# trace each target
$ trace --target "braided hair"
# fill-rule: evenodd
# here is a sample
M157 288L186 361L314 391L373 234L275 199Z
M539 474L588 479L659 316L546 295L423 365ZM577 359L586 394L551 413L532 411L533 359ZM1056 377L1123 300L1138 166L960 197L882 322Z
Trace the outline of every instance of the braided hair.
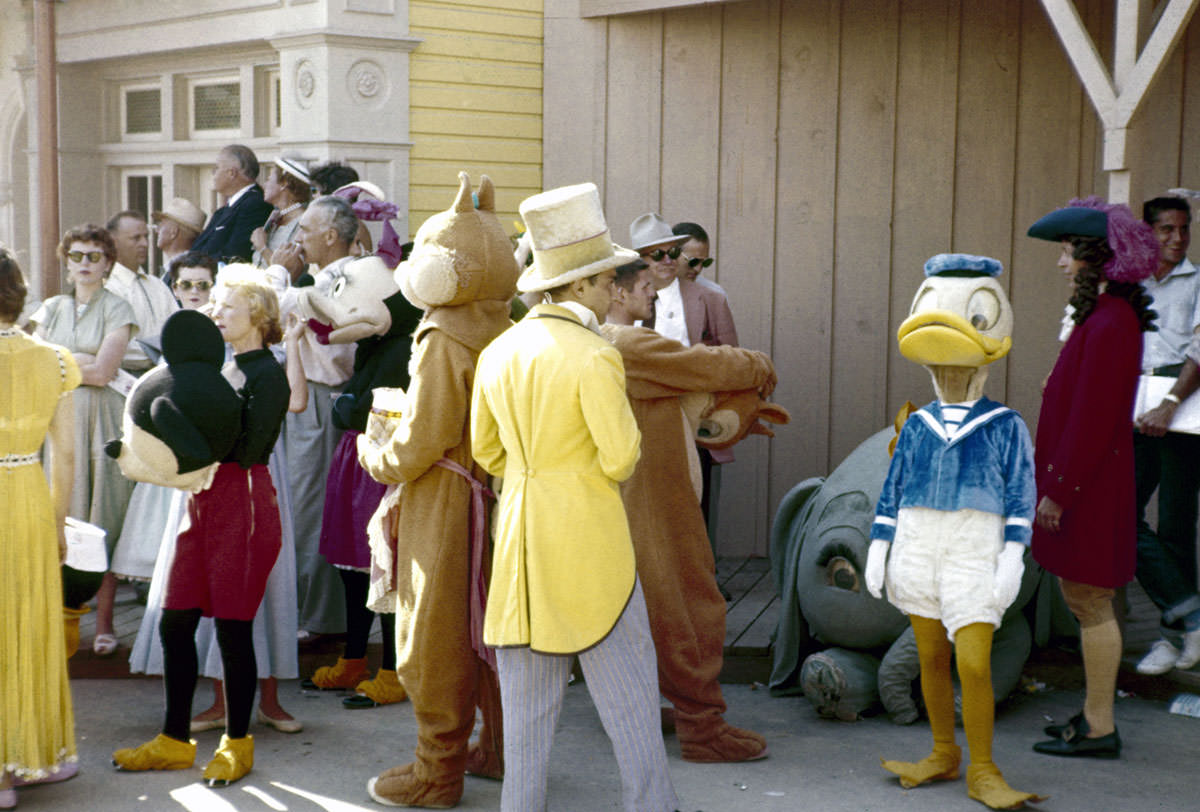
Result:
M1075 275L1075 289L1069 301L1074 310L1072 317L1076 324L1081 324L1090 316L1101 290L1101 283L1107 280L1104 268L1113 259L1113 252L1106 240L1094 237L1073 236L1065 238L1073 247L1072 258L1083 263ZM1150 307L1152 300L1139 282L1120 282L1108 279L1103 291L1129 302L1138 318L1141 331L1158 331L1154 324L1157 314Z

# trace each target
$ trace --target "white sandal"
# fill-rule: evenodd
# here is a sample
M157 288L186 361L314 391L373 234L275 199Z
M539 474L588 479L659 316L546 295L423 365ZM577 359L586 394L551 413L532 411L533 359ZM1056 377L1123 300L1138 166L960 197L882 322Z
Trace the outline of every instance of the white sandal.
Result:
M92 648L93 652L98 656L104 657L109 656L115 653L119 645L116 637L112 634L97 634L94 638Z

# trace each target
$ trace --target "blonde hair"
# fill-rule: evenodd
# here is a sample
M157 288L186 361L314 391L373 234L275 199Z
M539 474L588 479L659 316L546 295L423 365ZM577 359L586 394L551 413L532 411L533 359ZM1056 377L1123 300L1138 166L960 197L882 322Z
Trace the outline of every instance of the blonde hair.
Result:
M259 329L262 335L264 345L274 344L282 340L283 334L278 297L268 278L261 269L246 263L232 263L222 268L218 274L213 293L214 300L231 293L236 293L243 297L249 306L251 324Z

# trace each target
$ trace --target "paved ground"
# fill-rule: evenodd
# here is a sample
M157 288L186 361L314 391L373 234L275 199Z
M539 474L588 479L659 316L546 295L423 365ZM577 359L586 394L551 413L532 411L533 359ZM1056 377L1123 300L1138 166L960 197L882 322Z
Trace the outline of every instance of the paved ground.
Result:
M255 725L257 767L246 780L220 791L200 786L200 766L219 740L219 730L198 734L201 756L193 769L169 773L118 774L108 766L111 750L149 739L159 728L162 704L160 680L128 679L74 679L81 774L69 782L21 791L20 810L247 812L354 812L377 809L365 792L365 780L383 769L409 759L416 731L409 704L364 711L343 711L337 694L300 691L295 681L280 685L285 706L306 723L305 731L290 736ZM852 724L820 720L802 698L774 698L756 686L737 685L726 688L731 720L761 731L770 741L771 758L744 765L696 765L681 761L674 737L666 741L681 810L712 812L822 810L973 810L984 808L967 798L962 780L905 792L879 768L878 757L919 758L929 747L928 726L897 727L881 716ZM1168 714L1164 701L1140 696L1119 700L1117 714L1127 750L1120 761L1063 760L1039 756L1028 749L1048 719L1062 720L1079 708L1082 699L1076 689L1056 690L1052 684L1043 692L1011 698L999 709L995 742L997 760L1014 786L1053 796L1039 808L1056 811L1196 810L1199 785L1195 765L1200 759L1200 720ZM619 809L619 782L614 761L584 685L570 687L553 754L550 807L561 812L588 812ZM499 783L469 777L461 810L493 810L499 807ZM196 707L210 698L202 685Z

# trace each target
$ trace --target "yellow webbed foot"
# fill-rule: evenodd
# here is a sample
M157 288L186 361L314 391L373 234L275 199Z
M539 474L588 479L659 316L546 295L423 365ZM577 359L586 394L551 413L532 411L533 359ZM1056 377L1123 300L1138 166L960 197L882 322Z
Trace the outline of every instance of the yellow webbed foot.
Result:
M1048 796L1042 796L1032 793L1015 790L1007 784L1000 771L993 763L985 765L969 765L967 772L967 788L969 797L993 809L1020 809L1027 803L1037 803L1047 800Z
M959 768L961 761L961 749L956 745L936 745L930 755L917 762L904 762L881 759L881 765L887 770L899 776L901 785L906 789L915 787L931 781L955 779L959 777Z

